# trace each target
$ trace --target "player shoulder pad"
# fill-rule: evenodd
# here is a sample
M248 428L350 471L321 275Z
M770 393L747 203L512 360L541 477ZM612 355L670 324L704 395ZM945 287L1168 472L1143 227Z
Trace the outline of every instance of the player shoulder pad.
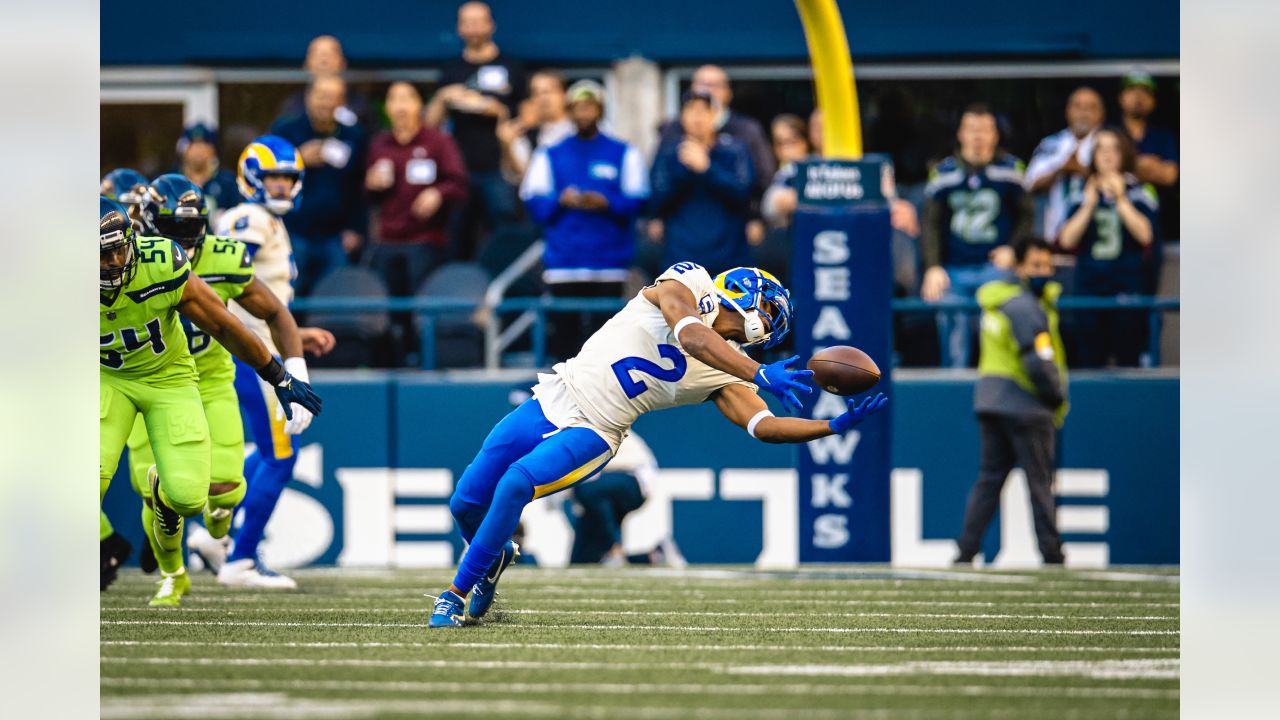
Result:
M655 279L654 286L665 280L673 280L683 285L689 289L699 307L699 313L706 314L712 312L718 305L715 296L715 285L713 279L705 268L693 262L680 262L673 265Z
M266 209L252 203L243 203L226 212L221 221L217 232L219 236L227 237L244 242L260 244L264 241L270 231L270 221L272 217Z
M126 296L137 303L142 303L158 295L183 290L190 275L190 263L187 255L180 245L164 238L151 237L140 239L139 246L140 265L138 275L125 292Z

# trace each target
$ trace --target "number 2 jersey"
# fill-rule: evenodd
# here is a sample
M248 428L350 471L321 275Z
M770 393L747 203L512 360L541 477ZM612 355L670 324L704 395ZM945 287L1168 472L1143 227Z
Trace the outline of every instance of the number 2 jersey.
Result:
M142 237L137 240L138 263L136 272L129 283L114 294L100 294L100 370L121 378L159 387L171 387L196 382L196 370L177 309L191 272L190 261L180 246L166 238Z
M755 385L711 367L688 355L681 347L659 308L640 293L586 341L578 355L553 367L553 374L539 374L534 391L548 420L558 427L588 427L602 436L615 452L636 418L648 412L703 402L714 392L730 384L741 384L755 391ZM655 284L668 280L681 283L693 293L703 325L710 327L721 309L712 278L702 266L687 262L676 264L656 278Z
M217 234L235 239L245 243L259 282L263 283L286 307L293 298L292 283L296 275L290 238L282 220L261 204L245 202L226 211L219 220ZM266 322L233 305L232 313L261 339L274 354L279 354Z

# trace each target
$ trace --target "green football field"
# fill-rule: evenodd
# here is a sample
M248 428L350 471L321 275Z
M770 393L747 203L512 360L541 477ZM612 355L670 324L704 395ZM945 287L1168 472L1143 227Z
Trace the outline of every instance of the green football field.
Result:
M101 689L103 718L300 718L443 717L817 720L829 718L1177 718L1179 703L1179 580L1176 569L1129 568L1101 571L894 571L877 567L840 567L773 573L742 569L671 571L583 569L545 570L515 566L503 579L496 608L479 626L430 632L424 627L432 598L451 576L447 571L316 571L296 573L303 591L289 595L226 590L202 573L181 609L151 609L145 605L155 579L130 570L101 598Z

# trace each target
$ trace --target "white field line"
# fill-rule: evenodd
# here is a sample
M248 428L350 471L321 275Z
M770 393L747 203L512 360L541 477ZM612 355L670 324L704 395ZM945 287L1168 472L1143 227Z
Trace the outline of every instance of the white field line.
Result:
M768 632L863 633L952 634L1015 634L1040 635L1180 635L1179 630L1121 630L1089 629L931 628L922 629L902 628L848 628L756 627L752 628L709 626L551 624L518 624L522 628L602 630L637 630L699 632ZM147 620L100 620L100 625L168 625L299 628L306 629L322 627L395 628L426 628L425 623L283 622L204 620L197 619L189 621L151 619Z
M827 597L846 599L925 596L931 598L988 597L1010 598L1025 597L1041 599L1067 597L1081 598L1157 600L1176 601L1180 593L1160 590L1144 591L1059 590L966 590L923 587L915 588L877 589L860 588L852 584L848 587L836 589L774 589L754 585L741 590L755 590L772 598L786 598L805 599ZM595 598L601 595L617 595L630 596L655 589L651 587L587 587L520 584L504 582L503 589L536 597L545 594L561 598L567 595L585 595ZM321 591L329 597L401 597L419 594L424 591L407 586L394 588L346 588ZM286 596L279 592L250 593L242 590L198 584L194 592L210 597L227 595L260 598L278 598ZM729 594L718 588L679 587L683 598L700 599L707 596L722 596ZM150 591L154 582L134 587L124 586L125 591ZM439 589L434 585L425 585L428 590Z
M1081 602L1063 601L1055 602L919 600L779 598L765 597L748 599L728 598L698 598L699 603L709 605L771 605L778 604L812 606L903 606L999 608L1010 609L1041 607L1062 608L1180 608L1180 602L1133 602L1129 601L1107 602ZM184 597L183 603L238 604L262 603L266 600L285 601L291 604L280 609L307 609L308 596L297 594L222 594L215 598L203 594L203 588L197 588L197 594ZM587 596L558 601L556 607L571 609L580 606L592 607L604 603L615 605L669 605L671 600L644 598L608 598ZM405 591L400 598L388 598L384 601L422 604L421 593L414 591ZM136 603L130 600L128 604L105 605L100 609L111 610L136 607ZM325 595L314 600L326 602L340 600L341 596ZM367 605L350 605L351 610L365 610Z
M143 640L103 640L99 644L104 647L141 647L164 646L209 648L294 648L317 649L333 648L356 649L389 648L411 649L426 648L434 650L451 649L510 649L593 650L685 651L820 652L864 653L879 652L932 652L1051 653L1090 652L1113 653L1180 653L1177 647L1044 646L973 646L919 647L883 645L841 645L813 646L746 644L727 645L717 644L645 644L474 642L429 643L421 642L287 642Z
M995 662L987 661L910 661L894 664L858 665L778 665L732 666L720 671L732 674L769 676L799 676L878 677L902 675L990 676L997 677L1087 677L1093 679L1108 679L1175 680L1179 678L1180 661L1175 658L1162 659L1110 659L1091 661L1031 660Z
M609 663L507 660L452 660L434 659L400 660L351 658L275 658L103 657L100 663L115 664L216 667L333 667L364 668L569 670L596 671L702 670L740 675L875 677L897 675L974 675L1016 677L1030 676L1043 677L1075 676L1099 679L1178 679L1180 661L1176 658L1141 659L1006 661L912 661L893 664L798 665L743 665L701 662Z
M796 708L735 708L639 706L613 707L580 707L531 702L526 699L478 702L470 701L433 700L426 709L421 700L347 699L315 700L291 697L283 693L165 694L103 698L100 716L105 720L121 720L142 717L163 717L175 720L231 720L242 718L257 720L313 720L317 718L366 718L392 714L419 717L428 709L432 716L502 716L564 718L575 720L751 720L795 720ZM973 718L1022 718L1020 714L988 710L980 712L865 707L837 710L806 708L802 711L810 720L921 720Z
M1101 615L1081 616L1034 614L917 613L863 612L804 612L796 614L808 617L847 618L914 618L992 620L1020 619L1056 621L1180 621L1178 616L1159 615L1137 616ZM508 614L563 616L569 612L575 615L657 617L717 617L736 618L779 617L779 612L664 611L614 610L557 610L511 609L502 610ZM282 612L301 613L391 613L414 614L427 612L428 607L425 603L419 608L336 608L332 607L248 608L233 609L180 607L175 610L182 613L278 613ZM155 613L156 609L148 607L124 607L104 610L104 612L123 612Z
M955 696L1036 698L1048 697L1123 699L1178 699L1179 691L1174 689L1107 687L1028 687L979 685L939 686L924 684L874 684L852 685L788 683L784 684L632 683L512 683L458 682L326 680L290 680L166 678L163 683L166 690L180 688L212 690L216 687L246 690L254 689L306 691L440 693L479 693L491 698L497 689L505 693L532 694L570 693L638 695L743 695L856 696L863 695L951 697ZM103 687L155 687L157 682L153 676L112 676L100 678Z

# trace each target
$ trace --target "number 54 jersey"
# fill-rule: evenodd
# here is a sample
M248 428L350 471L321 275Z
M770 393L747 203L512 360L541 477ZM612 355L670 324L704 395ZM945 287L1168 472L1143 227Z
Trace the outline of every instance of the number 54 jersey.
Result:
M139 260L136 272L130 283L111 296L100 295L100 370L122 378L160 387L196 383L196 370L179 317L177 308L190 275L190 264L184 251L175 243L165 238L143 237L138 239L137 250Z
M553 367L553 374L539 374L534 391L548 420L558 427L588 427L602 436L615 452L636 418L645 413L666 408L703 402L714 392L730 384L741 384L755 391L755 385L711 367L685 353L659 309L640 293L586 341L578 355ZM710 328L721 308L711 275L699 265L687 262L676 264L660 275L655 282L676 281L692 291L702 323Z

